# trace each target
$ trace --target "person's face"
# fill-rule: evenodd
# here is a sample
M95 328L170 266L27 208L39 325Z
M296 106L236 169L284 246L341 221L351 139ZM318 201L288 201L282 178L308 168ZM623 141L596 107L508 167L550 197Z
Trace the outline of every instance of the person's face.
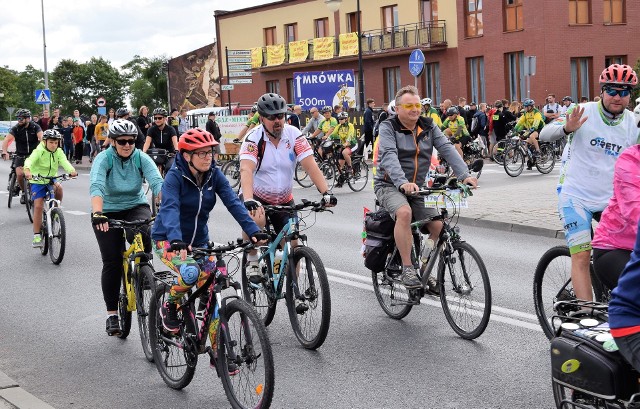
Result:
M182 111L180 114L182 118L185 118L187 116L187 112L186 111Z
M417 95L407 94L403 94L400 99L400 103L396 105L396 111L399 118L401 122L416 122L421 115L422 107L419 97Z
M142 115L145 116L148 114L148 109L147 107L143 107L141 111Z
M115 115L115 111L114 110L110 110L109 112L109 116L112 117L116 116Z
M74 115L75 117L79 117L79 110L74 110Z
M525 109L526 112L529 112L533 110L533 106L526 106Z
M164 126L165 122L165 117L162 115L155 114L153 118L154 122L154 124L160 127Z
M625 108L629 105L630 99L630 91L627 87L616 86L611 85L603 88L602 93L602 99L604 107L610 112L614 114L619 114L623 112Z
M205 172L209 170L211 166L213 158L213 150L209 147L204 147L192 152L185 152L183 153L185 160L189 163L199 172Z
M264 116L261 116L262 122L266 129L270 132L277 138L281 136L284 127L285 119L285 114L282 113L280 114Z
M564 100L563 103L564 106L568 106L570 105L570 101L568 100Z
M319 113L318 109L314 108L312 108L311 111L310 111L313 118L317 118L319 117Z
M552 104L555 103L555 97L551 95L549 95L547 99L548 99L548 103Z
M102 117L100 121L102 122L100 123L104 123L103 124L107 122L107 118L103 117Z
M59 109L55 109L54 111L54 115L57 116L59 116L60 112L60 111Z
M375 106L375 101L372 101L367 104L367 105L372 108Z
M17 118L19 126L27 126L31 119L31 117L26 117L27 116L23 117L19 117Z
M327 111L323 113L323 116L326 118L324 119L329 119L331 116L331 112Z
M114 140L117 153L124 158L128 158L132 154L135 147L135 143L137 135L123 135Z
M97 121L97 117L96 115L92 115L91 117L91 121L94 125Z
M339 120L339 124L342 125L347 123L347 118L340 118Z
M49 112L48 110L44 110L43 113L43 118L48 118L49 116Z
M59 145L59 141L56 139L47 139L46 142L46 149L51 152L53 152L57 149Z

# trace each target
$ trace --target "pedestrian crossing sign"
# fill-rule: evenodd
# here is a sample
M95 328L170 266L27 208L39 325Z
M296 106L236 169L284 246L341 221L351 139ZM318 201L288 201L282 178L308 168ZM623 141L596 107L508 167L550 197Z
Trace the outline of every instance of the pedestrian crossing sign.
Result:
M50 90L48 89L40 89L35 91L35 102L38 104L50 104L51 102Z

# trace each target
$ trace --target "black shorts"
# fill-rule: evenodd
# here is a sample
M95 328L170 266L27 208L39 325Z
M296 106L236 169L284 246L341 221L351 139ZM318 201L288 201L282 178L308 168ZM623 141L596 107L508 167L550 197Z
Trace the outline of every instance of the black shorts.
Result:
M17 155L13 157L12 167L15 167L13 168L23 167L25 162L26 156Z
M462 146L466 146L471 140L470 136L462 135L459 139L455 140L451 143L456 144L461 144Z

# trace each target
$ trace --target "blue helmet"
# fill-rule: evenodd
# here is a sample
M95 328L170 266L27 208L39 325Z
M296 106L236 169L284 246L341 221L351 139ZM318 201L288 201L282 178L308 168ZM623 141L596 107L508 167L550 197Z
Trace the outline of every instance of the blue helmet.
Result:
M533 107L535 104L534 100L528 98L524 100L523 105L525 107L529 107L529 106Z

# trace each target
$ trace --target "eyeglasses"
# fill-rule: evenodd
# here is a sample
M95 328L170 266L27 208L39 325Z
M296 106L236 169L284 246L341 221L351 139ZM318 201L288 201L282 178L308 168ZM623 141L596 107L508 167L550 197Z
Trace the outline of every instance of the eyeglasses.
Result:
M410 103L400 104L399 106L403 107L405 109L409 110L414 108L417 109L421 109L422 107L421 103L417 102L419 103Z
M284 118L285 114L284 113L281 113L277 114L273 114L264 116L267 120L272 121L279 119L280 120Z
M196 156L201 159L209 158L213 157L213 151L209 150L210 151L203 151L195 152L191 152L191 154Z
M606 94L612 97L614 97L617 95L621 96L619 97L624 97L629 96L631 91L628 89L617 89L608 87L603 90L607 93Z
M116 139L116 143L121 146L130 145L135 145L135 139Z
M162 116L157 116L159 117L154 117L154 120L164 120L164 117Z

